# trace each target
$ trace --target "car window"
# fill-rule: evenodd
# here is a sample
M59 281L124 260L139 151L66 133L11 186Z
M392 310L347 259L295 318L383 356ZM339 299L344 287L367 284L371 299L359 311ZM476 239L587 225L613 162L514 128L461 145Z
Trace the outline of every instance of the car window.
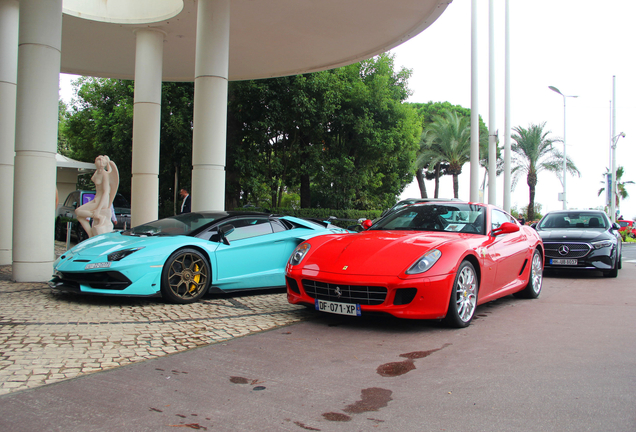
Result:
M64 205L68 207L72 207L74 202L75 203L78 202L79 194L79 192L74 192L70 194L69 195L64 204Z
M123 208L130 208L130 205L124 196L118 193L119 194L116 194L114 199L113 201L113 205L114 207Z
M436 231L448 231L470 233L483 234L485 207L466 203L454 204L428 204L416 204L399 210L395 213L388 215L370 228L372 230L413 230Z
M513 222L512 217L503 212L495 209L493 209L492 214L491 225L491 229L495 229L500 227L503 223L508 222Z
M285 231L287 230L286 226L279 220L277 219L273 219L270 221L272 226L273 232L278 232Z
M594 212L558 212L560 213L548 214L542 219L539 225L539 229L560 229L567 228L590 229L605 229L609 228L609 223L602 213Z
M218 227L220 228L227 225L232 225L235 229L225 237L230 241L235 241L273 233L272 225L269 222L269 218L267 217L253 216L249 217L234 219Z

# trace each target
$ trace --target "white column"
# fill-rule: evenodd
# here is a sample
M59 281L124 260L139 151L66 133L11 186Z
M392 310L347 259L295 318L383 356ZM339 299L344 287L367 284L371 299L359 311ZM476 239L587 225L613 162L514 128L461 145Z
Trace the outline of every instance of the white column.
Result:
M223 210L225 206L225 180L228 84L230 12L230 0L199 0L198 5L195 77L194 109L192 193L192 210Z
M478 78L477 33L477 0L472 0L471 7L471 134L470 157L470 202L479 202L479 128L478 95Z
M496 181L497 177L496 168L496 151L497 145L496 141L497 137L496 124L495 75L495 65L494 22L494 0L489 0L489 132L488 161L488 177L489 181L488 196L488 203L496 206Z
M15 153L15 121L17 74L18 40L19 10L19 4L17 0L0 0L0 186L0 222L0 265L9 265L12 261L12 238L14 161Z
M164 31L148 28L136 30L136 48L133 127L132 174L131 189L131 225L135 226L158 219L159 182L158 177L161 122L161 93Z
M504 210L510 213L511 205L511 124L510 85L510 51L509 0L506 0L505 5L505 103L504 148Z
M14 196L13 223L13 280L20 282L47 281L52 275L54 256L54 226L57 134L58 124L58 99L61 50L62 0L20 0L19 27L18 70L16 108Z

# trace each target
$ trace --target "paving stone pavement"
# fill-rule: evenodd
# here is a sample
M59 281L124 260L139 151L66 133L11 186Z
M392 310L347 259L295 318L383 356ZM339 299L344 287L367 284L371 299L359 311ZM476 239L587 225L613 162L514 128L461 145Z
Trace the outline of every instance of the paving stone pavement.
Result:
M11 281L11 266L0 266L0 395L56 382L82 375L130 364L286 325L303 320L305 316L303 307L288 304L285 293L232 297L206 296L202 301L188 305L177 305L165 303L160 299L84 296L53 291L44 283L17 283ZM56 242L56 254L64 252L63 243Z

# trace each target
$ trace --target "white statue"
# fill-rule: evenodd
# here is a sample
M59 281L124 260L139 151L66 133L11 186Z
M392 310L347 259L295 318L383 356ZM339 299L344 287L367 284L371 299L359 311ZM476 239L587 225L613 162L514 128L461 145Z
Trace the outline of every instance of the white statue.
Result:
M101 155L95 159L96 170L91 179L96 187L95 199L77 208L75 212L78 220L82 225L89 237L113 231L113 225L111 221L111 205L117 192L119 183L119 174L116 164L107 157L109 156ZM93 223L92 228L89 222L89 218L93 218Z

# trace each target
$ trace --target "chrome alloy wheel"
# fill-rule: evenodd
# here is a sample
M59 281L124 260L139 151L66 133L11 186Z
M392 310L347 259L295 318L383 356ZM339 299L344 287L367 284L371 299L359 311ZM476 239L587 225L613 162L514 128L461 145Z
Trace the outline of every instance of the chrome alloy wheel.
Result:
M533 255L531 269L531 284L533 292L537 295L541 290L542 286L543 272L543 263L542 256L538 253L534 253Z
M457 278L455 289L456 303L457 313L460 320L466 323L471 320L475 310L477 299L477 282L474 270L471 266L464 266L461 270Z

